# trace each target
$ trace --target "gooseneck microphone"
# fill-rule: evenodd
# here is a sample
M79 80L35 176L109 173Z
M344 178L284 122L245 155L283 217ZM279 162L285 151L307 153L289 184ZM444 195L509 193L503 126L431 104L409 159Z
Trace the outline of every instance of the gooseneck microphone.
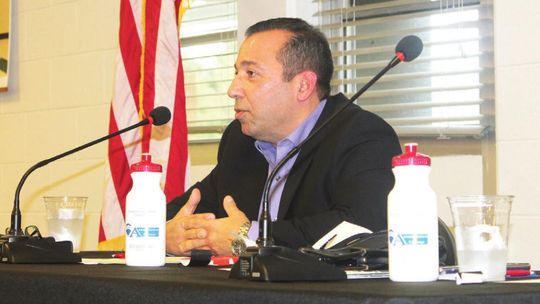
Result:
M395 51L395 55L389 63L365 85L354 95L350 98L351 102L355 100L367 90L373 84L387 72L401 62L409 62L415 59L419 56L423 49L423 45L422 40L418 37L413 35L409 35L401 39L396 46Z
M82 145L75 148L39 162L34 165L27 170L22 177L16 188L10 226L6 234L0 237L1 252L2 261L6 261L12 263L63 263L76 262L80 261L80 256L72 254L72 245L70 241L56 242L50 238L37 238L27 235L21 228L20 193L23 186L26 180L31 173L37 169L59 159L136 128L150 124L157 126L167 123L171 117L171 112L167 107L161 106L155 108L150 112L148 117L135 124Z
M419 37L412 35L401 39L396 46L394 58L377 74L356 93L352 96L348 102L322 123L278 162L267 178L263 189L262 206L262 211L259 221L259 236L257 240L258 252L252 255L240 258L231 271L230 277L255 280L274 281L321 280L338 280L345 279L344 271L289 248L274 245L271 229L272 225L269 204L269 194L273 179L285 163L298 153L304 145L346 108L351 104L387 72L401 62L410 62L419 56L423 49L423 43Z
M421 53L423 49L423 45L422 40L418 37L414 35L410 35L401 39L396 46L395 50L396 56L401 61L409 62L417 58Z
M273 241L271 235L271 223L269 207L269 193L272 182L278 172L285 163L291 158L298 153L303 146L307 142L331 121L368 89L387 72L401 62L404 61L408 62L413 60L419 56L423 48L423 44L420 38L411 34L401 39L396 46L395 51L395 57L377 74L356 93L350 99L343 107L339 109L316 129L305 139L291 150L275 167L268 177L263 190L263 196L262 200L263 208L259 222L261 223L259 230L259 237L256 244L264 247L273 245Z

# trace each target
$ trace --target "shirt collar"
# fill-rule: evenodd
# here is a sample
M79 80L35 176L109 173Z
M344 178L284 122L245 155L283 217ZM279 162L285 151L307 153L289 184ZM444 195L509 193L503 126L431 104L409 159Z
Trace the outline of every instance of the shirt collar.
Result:
M319 102L316 108L293 132L283 139L278 142L275 146L269 142L257 140L255 142L255 146L266 159L268 163L272 166L274 165L296 146L302 142L309 135L320 116L327 100L325 99Z

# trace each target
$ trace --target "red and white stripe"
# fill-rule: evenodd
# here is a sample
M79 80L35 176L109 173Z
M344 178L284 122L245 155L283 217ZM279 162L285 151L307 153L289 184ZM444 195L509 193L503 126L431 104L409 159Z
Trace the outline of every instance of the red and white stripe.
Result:
M109 132L114 132L138 122L140 106L139 91L142 71L144 71L143 96L143 108L146 115L156 106L166 106L171 110L172 116L171 121L165 125L155 128L147 126L142 130L130 131L109 140L108 153L109 166L106 175L105 201L102 209L99 236L99 242L109 240L124 235L125 198L132 185L129 169L130 165L139 161L142 151L150 151L153 161L163 165L162 183L168 201L183 193L187 185L188 168L187 131L183 72L180 51L178 16L181 0L121 0L119 41L120 51L117 61L116 78L110 112ZM141 69L141 54L144 45L144 69ZM143 5L145 5L143 30ZM145 32L145 40L141 38Z

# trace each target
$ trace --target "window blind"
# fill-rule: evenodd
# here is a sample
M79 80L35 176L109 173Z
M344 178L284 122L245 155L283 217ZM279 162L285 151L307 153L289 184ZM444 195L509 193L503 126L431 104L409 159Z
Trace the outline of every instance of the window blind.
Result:
M319 9L318 14L320 27L329 39L335 66L335 72L331 87L334 93L341 92L350 97L387 64L394 55L395 44L405 35L416 35L423 40L424 50L416 60L398 65L384 76L357 100L357 104L367 110L377 113L392 125L400 136L449 138L454 137L481 137L494 128L493 108L494 100L493 41L493 17L491 1L443 0L437 1L421 0L318 0Z
M227 90L234 74L234 63L237 51L237 0L208 0L204 1L192 0L190 8L184 14L180 28L181 46L185 81L186 109L188 128L188 141L196 142L214 141L220 139L222 130L234 118L233 102L227 95Z

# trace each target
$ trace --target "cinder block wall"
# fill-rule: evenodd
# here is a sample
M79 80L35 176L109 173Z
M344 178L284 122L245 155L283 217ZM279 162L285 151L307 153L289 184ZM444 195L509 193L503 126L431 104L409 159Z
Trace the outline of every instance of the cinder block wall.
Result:
M0 95L0 153L0 230L8 226L16 187L24 172L35 163L105 134L108 129L109 107L113 84L117 41L119 0L80 0L76 1L44 0L12 0L11 56L10 60L9 91ZM28 179L21 193L21 208L23 212L23 226L34 224L47 232L42 195L76 195L89 197L82 249L88 250L96 247L98 226L104 188L103 178L106 161L106 144L101 144L35 171Z
M533 0L516 1L494 0L496 91L496 117L497 183L498 193L515 195L511 219L510 244L510 257L515 261L531 261L536 268L540 267L540 234L537 229L540 223L540 101L538 92L540 81L540 42L534 34L540 23L540 2Z

